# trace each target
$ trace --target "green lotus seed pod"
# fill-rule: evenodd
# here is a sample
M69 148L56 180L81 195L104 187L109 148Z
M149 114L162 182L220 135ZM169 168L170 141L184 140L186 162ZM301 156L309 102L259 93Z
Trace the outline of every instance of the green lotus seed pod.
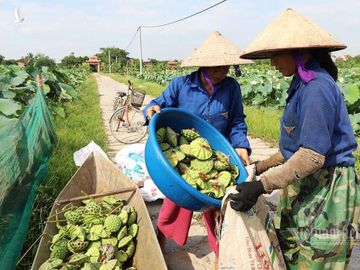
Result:
M109 238L105 238L101 239L101 244L104 245L109 244L115 247L116 247L116 246L118 242L117 238L116 237L113 237Z
M164 142L166 134L166 132L165 128L161 127L163 128L159 128L156 132L156 138L159 143L160 143Z
M201 160L205 160L209 159L212 155L212 150L210 145L207 141L207 140L201 137L199 137L191 142L190 145L190 151L191 155Z
M214 163L212 159L204 160L192 159L190 165L191 169L206 174L212 170Z
M223 162L219 160L215 160L214 163L214 169L220 171L226 170L230 168L230 164L228 163Z
M77 265L81 266L79 265L86 263L84 262L89 262L90 257L86 255L81 253L75 253L77 254L73 254L69 259L68 264L73 265Z
M201 190L206 188L205 182L199 178L194 182L196 182L196 186Z
M196 188L196 184L194 179L187 173L189 172L184 173L186 174L182 174L182 178L189 184L193 187Z
M88 263L85 263L83 267L79 270L98 270L100 268L101 264L97 262L92 262Z
M187 173L185 172L189 169L189 165L188 167L185 163L182 162L179 162L177 165L177 167L178 171L181 175Z
M127 226L123 226L120 230L117 236L117 239L120 240L125 237L128 233L128 229Z
M100 257L100 252L99 248L101 247L89 247L85 254L85 255L89 256L89 258L90 262L94 263L98 262L98 260Z
M124 247L132 240L132 236L130 235L128 235L124 237L118 242L118 248L120 248Z
M128 220L128 216L129 216L128 212L123 208L120 213L119 216L121 220L122 224L126 224Z
M172 147L176 147L177 145L178 138L178 134L171 128L170 127L166 127L166 140Z
M102 202L110 205L119 205L123 203L118 199L113 196L109 195L108 196L104 196L102 200Z
M186 156L190 156L191 155L190 146L189 144L181 144L179 148L181 152L183 152Z
M129 226L134 223L135 223L137 218L137 214L135 209L134 207L130 207L130 211L129 218L127 224L127 226Z
M226 171L222 171L217 175L216 179L219 183L223 185L223 187L227 187L230 183L231 179L231 175L230 172Z
M105 220L104 225L107 231L109 231L111 233L115 232L119 230L122 224L121 218L119 216L115 215L108 215Z
M215 151L216 159L219 160L221 162L226 163L230 163L230 156L229 156L218 150Z
M115 254L117 260L120 262L125 262L127 261L129 257L127 253L123 250L119 250L116 254L116 256Z
M186 145L190 144L189 143L189 141L183 136L179 136L179 144L180 146L185 144Z
M90 202L92 203L88 203L85 207L85 213L97 214L100 213L101 209L101 206L99 205L95 202Z
M218 187L220 188L214 189L214 196L212 197L219 199L223 197L224 197L225 193L225 188L222 186Z
M68 248L70 252L74 253L78 253L86 249L89 244L89 242L87 241L83 241L79 239L77 239L73 241L69 241L67 244L67 248Z
M190 141L190 142L199 137L200 137L200 135L198 131L197 132L194 128L188 129L182 129L180 133L183 136L189 141Z
M59 270L76 270L79 268L75 265L66 264L62 266ZM80 269L83 270L83 267Z
M160 147L162 151L166 151L166 150L170 149L171 145L170 147L170 144L166 143L160 143Z
M178 160L178 161L182 161L185 157L185 155L182 151L181 152L179 148L174 148L173 151L175 154Z
M60 259L52 258L50 258L44 262L39 268L39 270L49 270L58 269L58 267L60 267L63 261Z
M100 266L99 270L114 270L115 267L117 263L117 259L112 259L108 261Z
M177 156L176 153L174 153L172 149L169 149L163 152L167 160L168 160L172 167L174 167L178 164L178 160L179 161Z
M207 174L209 179L215 178L217 176L218 172L218 171L214 169L212 170Z
M68 211L64 213L64 216L68 223L75 225L80 224L82 221L82 215L80 211L74 210L72 211Z
M101 241L93 241L89 240L91 241L88 247L89 250L91 248L94 247L96 248L99 249L101 245Z
M61 239L63 240L60 240L51 246L50 249L51 251L50 258L55 258L64 260L66 257L68 253L67 243L69 242L65 239Z
M130 258L134 255L135 249L135 244L133 240L131 240L128 244L126 250L127 251L125 251L128 256L128 258Z
M131 234L133 238L135 238L138 232L139 226L135 223L134 223L130 225L128 229L130 236Z
M232 164L230 164L230 171L232 178L232 179L234 182L235 184L235 180L238 178L239 174L239 169L236 165Z

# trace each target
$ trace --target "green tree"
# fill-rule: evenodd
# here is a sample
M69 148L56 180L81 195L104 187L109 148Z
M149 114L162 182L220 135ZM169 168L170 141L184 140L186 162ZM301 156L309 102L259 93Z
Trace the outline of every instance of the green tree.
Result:
M5 59L6 58L2 55L0 55L0 64L3 64Z
M21 58L22 61L24 61L26 66L33 67L40 67L45 66L49 67L49 69L53 70L56 68L56 64L54 59L52 59L48 56L45 55L41 53L38 53L38 54L34 56L32 53L28 53L26 56Z
M100 48L100 53L96 54L97 58L102 61L102 63L106 65L107 67L109 64L109 51L110 53L110 58L111 64L117 64L121 67L122 67L126 66L128 58L129 53L126 51L122 49L113 47L108 47L106 48Z
M70 52L72 53L68 56L65 56L61 61L60 66L67 68L77 67L81 65L88 60L88 57L80 57L82 56L76 57L74 53L75 52Z

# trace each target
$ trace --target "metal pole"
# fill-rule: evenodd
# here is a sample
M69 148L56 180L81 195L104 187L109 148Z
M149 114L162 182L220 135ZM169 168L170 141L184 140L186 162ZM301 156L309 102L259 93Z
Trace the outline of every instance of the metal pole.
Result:
M141 30L141 26L139 26L140 40L140 58L139 60L140 64L139 62L140 66L140 75L142 75L142 41Z
M111 59L110 54L110 50L109 48L108 54L109 68L109 73L111 73Z

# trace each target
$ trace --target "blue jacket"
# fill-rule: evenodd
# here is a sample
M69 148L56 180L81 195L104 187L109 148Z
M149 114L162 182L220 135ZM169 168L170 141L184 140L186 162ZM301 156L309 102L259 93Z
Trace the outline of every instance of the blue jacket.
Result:
M288 91L288 100L281 121L281 126L280 149L285 159L289 158L301 147L309 148L325 156L325 162L324 167L339 166L350 166L354 165L354 159L352 152L356 150L357 144L350 122L343 96L338 86L332 78L315 60L311 60L306 64L306 68L315 71L316 75L315 79L306 84L297 76L294 77Z
M247 138L247 127L245 123L245 116L243 109L240 86L236 80L230 77L226 77L222 82L214 86L214 94L210 96L205 88L202 86L200 78L200 71L196 71L188 75L179 77L173 78L170 83L160 96L151 101L143 110L145 115L147 108L154 105L158 105L162 108L171 107L175 107L184 109L199 116L210 123L222 133L230 142L234 148L247 148L250 155L251 151L249 142Z

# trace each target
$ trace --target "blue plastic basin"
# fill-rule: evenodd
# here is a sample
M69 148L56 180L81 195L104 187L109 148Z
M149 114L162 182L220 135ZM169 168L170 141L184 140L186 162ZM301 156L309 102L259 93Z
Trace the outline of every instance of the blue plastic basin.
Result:
M188 184L170 164L164 155L156 138L156 132L159 128L168 126L172 128L175 132L179 133L181 129L188 128L194 128L199 132L201 136L207 139L213 149L218 150L230 156L231 163L237 165L240 173L237 179L237 183L245 181L247 174L245 167L236 152L227 140L218 130L201 118L184 110L175 108L167 108L158 113L153 116L149 124L149 134L145 148L145 160L148 171L153 181L163 194L178 205L192 211L204 211L221 207L221 200L213 198L202 193Z

